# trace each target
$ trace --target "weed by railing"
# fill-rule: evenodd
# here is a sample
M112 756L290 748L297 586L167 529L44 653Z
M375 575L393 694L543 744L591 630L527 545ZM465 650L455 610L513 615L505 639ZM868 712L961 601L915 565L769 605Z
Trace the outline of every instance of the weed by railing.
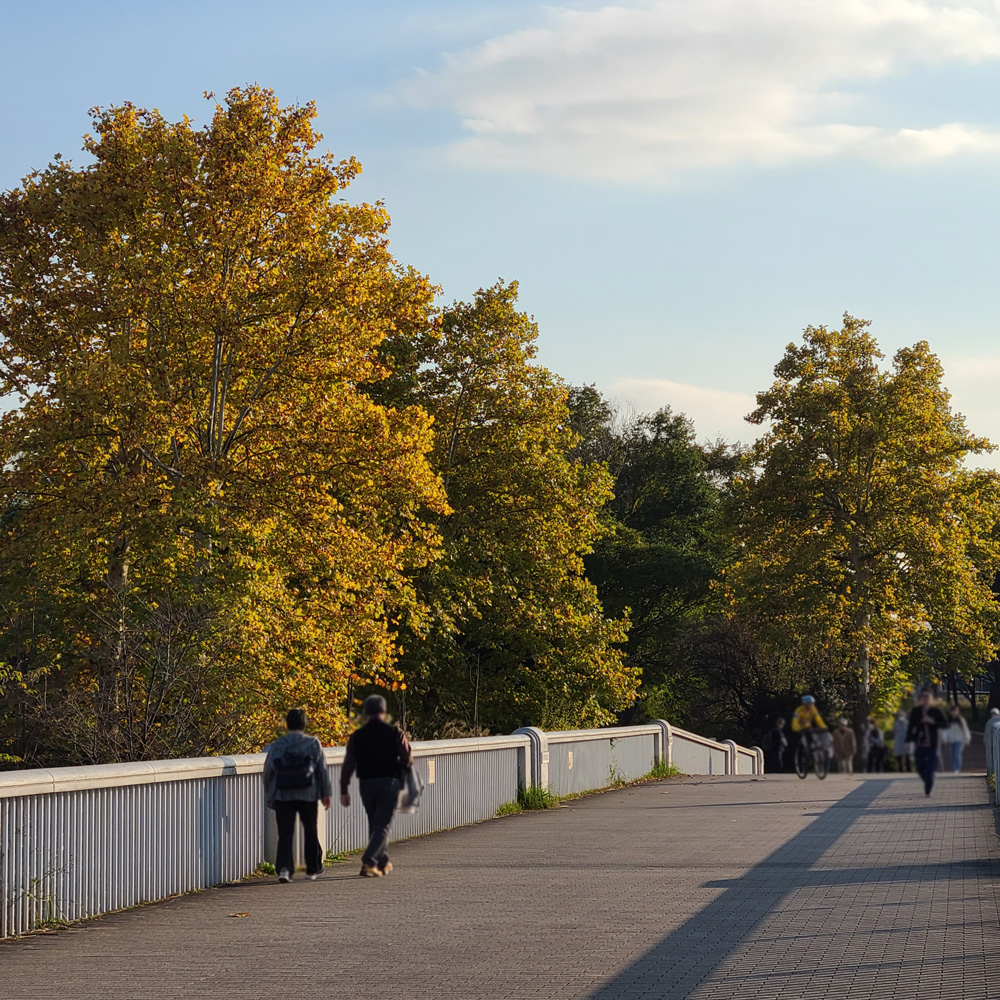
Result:
M682 773L676 765L661 760L655 764L653 768L638 781L658 780L676 777L680 776Z
M519 814L526 811L554 808L564 802L577 799L604 791L632 786L651 781L662 780L681 776L682 772L674 765L661 761L642 777L630 781L612 766L609 772L609 786L558 796L548 789L536 788L519 788L517 800L500 805L496 813L497 817Z

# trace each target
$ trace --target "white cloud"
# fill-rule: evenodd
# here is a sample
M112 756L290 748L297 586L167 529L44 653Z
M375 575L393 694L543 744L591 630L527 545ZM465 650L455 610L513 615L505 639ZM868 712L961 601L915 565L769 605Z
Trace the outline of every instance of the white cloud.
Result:
M627 404L632 404L640 412L651 412L668 405L676 412L683 412L693 420L698 440L713 440L720 437L730 442L752 443L762 432L762 428L748 423L743 419L757 406L754 393L723 390L674 382L662 379L619 378L608 386L609 394ZM953 409L965 415L969 431L1000 445L1000 357L953 355L942 358L945 371L943 382L951 392ZM1000 451L969 458L969 466L1000 469Z
M1000 444L1000 357L981 357L953 355L943 357L944 374L943 383L951 391L953 408L965 416L968 428L974 434L987 437L995 444ZM1000 468L1000 453L995 452L990 455L978 457L974 464Z
M610 385L610 394L624 402L633 404L639 412L651 412L668 405L675 412L682 412L692 419L699 440L713 440L720 436L730 442L740 441L748 443L756 439L760 432L759 428L746 422L744 418L756 407L756 401L753 394L696 386L660 379L620 378Z
M1000 150L1000 130L966 122L900 122L891 128L859 123L864 84L914 68L1000 59L1000 5L991 0L653 0L592 10L549 9L544 26L497 36L472 49L449 55L439 72L421 74L403 88L404 99L418 107L448 108L460 115L466 135L447 149L449 157L466 164L610 179L664 179L684 171L736 164L774 165L847 153L892 162L910 162L957 155L992 154Z

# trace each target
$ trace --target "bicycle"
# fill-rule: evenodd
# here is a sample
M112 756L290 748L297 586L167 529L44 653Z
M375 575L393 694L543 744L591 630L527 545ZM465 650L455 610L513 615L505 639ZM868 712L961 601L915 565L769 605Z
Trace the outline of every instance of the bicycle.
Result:
M795 771L800 779L805 779L810 770L814 770L820 781L828 775L829 763L826 753L818 747L814 747L812 739L803 737L799 742L796 748L794 758Z

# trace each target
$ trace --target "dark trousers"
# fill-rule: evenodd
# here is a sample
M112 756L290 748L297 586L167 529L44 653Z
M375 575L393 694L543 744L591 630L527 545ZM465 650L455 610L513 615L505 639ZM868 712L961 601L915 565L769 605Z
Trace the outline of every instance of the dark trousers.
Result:
M317 801L278 801L274 803L278 832L277 852L275 865L278 871L286 870L290 873L294 872L293 846L296 818L301 817L304 836L304 850L308 875L322 873L323 863L323 853L319 842L317 825L318 807Z
M915 750L914 757L916 769L924 783L925 793L929 795L933 787L937 763L937 748L922 747L918 746Z
M399 781L395 778L370 778L359 781L361 799L368 817L370 838L368 846L362 857L362 862L365 866L383 868L388 861L387 848L391 824L396 807L400 788Z

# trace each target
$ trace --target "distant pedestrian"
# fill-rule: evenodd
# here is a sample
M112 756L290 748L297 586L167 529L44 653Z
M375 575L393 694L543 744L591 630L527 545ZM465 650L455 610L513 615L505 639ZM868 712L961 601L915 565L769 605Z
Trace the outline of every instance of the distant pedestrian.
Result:
M850 776L853 772L853 763L857 750L857 741L854 731L849 727L847 718L840 717L833 734L834 754L837 761L838 772Z
M1000 726L1000 708L995 707L989 710L989 714L983 735L987 774L996 774L996 768L994 757L994 746L996 734Z
M388 874L393 869L387 853L390 828L397 804L404 772L412 766L412 751L403 733L386 719L387 709L385 698L372 694L365 701L362 709L367 721L349 737L340 779L341 803L345 807L350 805L348 786L356 769L358 776L361 799L368 817L370 841L362 857L361 877L377 877Z
M287 733L269 745L263 773L266 805L275 811L278 839L275 865L279 882L291 882L294 874L293 846L296 817L301 819L304 837L304 847L307 877L314 881L323 870L323 855L318 836L318 804L320 800L328 811L332 803L332 788L321 743L317 738L305 733L307 721L305 709L291 709L286 716Z
M951 708L949 715L949 724L944 734L944 741L948 744L950 753L952 770L956 774L961 772L964 747L971 742L971 734L967 723L957 705Z
M865 736L866 758L866 768L868 773L882 773L883 765L885 754L885 743L883 735L876 719L873 717L868 720Z
M910 712L908 731L908 738L916 744L914 754L916 768L924 782L925 794L929 796L932 790L937 766L940 733L947 728L948 723L940 709L934 706L932 692L925 688L920 695L920 703Z
M775 720L774 725L765 738L767 762L767 769L772 773L781 773L784 769L784 755L788 745L787 737L785 733L785 719L780 717Z
M910 772L912 768L911 763L913 748L912 744L907 740L908 722L906 713L900 710L897 714L893 727L893 753L896 760L897 770L901 772Z

